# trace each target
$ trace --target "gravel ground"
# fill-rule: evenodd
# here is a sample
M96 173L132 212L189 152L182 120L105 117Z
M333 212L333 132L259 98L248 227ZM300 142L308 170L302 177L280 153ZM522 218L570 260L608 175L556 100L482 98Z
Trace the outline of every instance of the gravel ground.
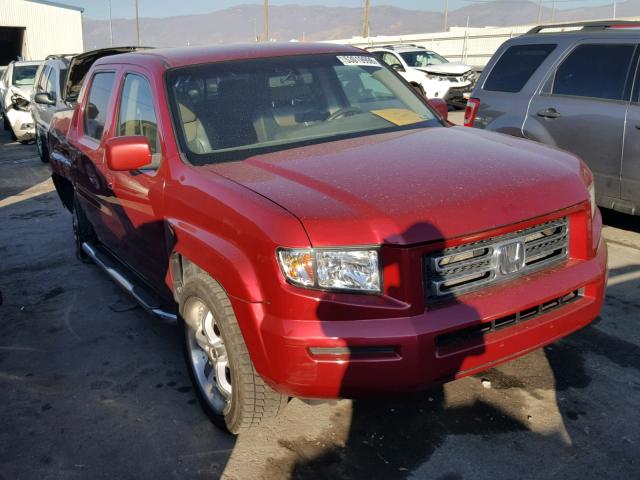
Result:
M174 325L159 321L140 310L94 266L77 263L72 248L71 217L61 206L49 180L49 168L37 159L34 147L10 143L7 135L0 135L0 288L4 297L0 319L0 480L27 479L263 478L424 479L448 480L497 478L640 479L640 370L640 224L634 219L606 212L611 274L606 304L600 318L591 326L558 343L483 374L450 383L441 388L394 400L342 401L309 405L293 399L281 418L236 439L217 431L199 410L186 373Z

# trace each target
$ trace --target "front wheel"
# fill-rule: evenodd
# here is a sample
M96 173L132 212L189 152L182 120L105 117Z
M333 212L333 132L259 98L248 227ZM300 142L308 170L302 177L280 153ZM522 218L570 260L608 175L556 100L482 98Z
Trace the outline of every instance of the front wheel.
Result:
M263 420L274 417L282 410L288 401L288 397L277 393L266 384L255 370L232 308L228 298L219 284L203 273L197 273L186 281L183 292L183 300L180 305L181 320L180 324L187 367L198 398L202 407L214 424L235 434L258 425Z
M10 136L13 141L17 141L17 137L6 115L4 115L4 122L3 120L5 130L9 131Z
M418 84L412 84L412 86L417 93L421 96L426 98L426 95L424 90L422 86Z
M35 138L38 154L40 158L43 163L49 163L49 157L48 148L46 142L42 138L37 128Z

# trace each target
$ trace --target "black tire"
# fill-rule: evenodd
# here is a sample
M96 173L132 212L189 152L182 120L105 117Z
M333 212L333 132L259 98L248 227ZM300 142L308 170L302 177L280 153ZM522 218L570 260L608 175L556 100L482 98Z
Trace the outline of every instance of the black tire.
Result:
M8 130L12 141L16 141L17 140L17 136L16 136L14 131L6 116L5 115L4 120L5 130Z
M421 96L426 98L426 95L424 90L421 85L417 84L411 84L415 91Z
M10 128L9 123L5 115L3 113L2 115L3 125L3 129L5 130L9 130Z
M266 384L256 371L253 365L230 302L221 286L204 272L199 271L194 273L186 280L180 305L180 326L186 364L199 401L206 414L216 426L235 434L259 425L263 420L277 416L287 404L289 398L273 390ZM230 396L222 407L216 407L206 393L196 373L193 357L193 341L195 333L193 305L198 302L206 307L215 318L216 327L225 347L228 361L231 390Z
M76 257L83 263L91 263L91 259L87 255L82 248L82 244L86 242L91 242L95 240L95 235L93 229L86 216L77 198L77 194L74 193L72 216L72 224L74 237Z
M49 154L46 139L43 139L39 132L39 131L36 127L36 136L35 140L39 157L43 163L49 163Z

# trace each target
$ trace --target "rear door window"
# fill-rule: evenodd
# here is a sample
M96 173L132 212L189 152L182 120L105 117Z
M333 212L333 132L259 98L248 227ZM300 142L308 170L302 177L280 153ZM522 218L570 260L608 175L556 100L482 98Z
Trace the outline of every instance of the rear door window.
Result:
M530 44L526 45L516 45L509 47L495 64L484 84L483 89L490 91L516 93L520 91L542 63L556 47L556 44Z
M391 53L385 52L382 59L384 63L385 63L390 66L395 65L397 65L402 66L402 65L400 61L395 55Z
M635 45L597 44L584 44L577 47L572 51L557 69L552 88L552 94L615 100L623 100L629 97L626 87Z
M101 72L95 74L89 91L88 100L84 110L83 119L84 134L98 141L101 141L104 130L109 102L114 85L115 73L111 72Z

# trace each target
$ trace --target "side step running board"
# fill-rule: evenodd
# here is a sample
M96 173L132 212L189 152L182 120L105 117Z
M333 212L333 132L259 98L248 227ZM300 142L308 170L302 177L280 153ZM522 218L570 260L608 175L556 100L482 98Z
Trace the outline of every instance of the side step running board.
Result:
M120 286L126 291L147 311L156 316L165 320L173 321L177 321L177 315L163 308L160 299L152 292L134 280L127 277L126 272L112 256L110 253L98 246L85 242L82 246L83 251Z

